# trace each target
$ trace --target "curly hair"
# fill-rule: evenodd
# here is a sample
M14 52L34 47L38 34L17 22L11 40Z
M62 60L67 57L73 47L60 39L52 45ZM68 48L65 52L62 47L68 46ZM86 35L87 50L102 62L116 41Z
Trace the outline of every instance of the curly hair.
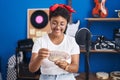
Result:
M59 7L54 11L50 11L49 15L49 19L50 21L52 17L61 16L67 20L67 24L70 20L70 13L67 9L60 7Z

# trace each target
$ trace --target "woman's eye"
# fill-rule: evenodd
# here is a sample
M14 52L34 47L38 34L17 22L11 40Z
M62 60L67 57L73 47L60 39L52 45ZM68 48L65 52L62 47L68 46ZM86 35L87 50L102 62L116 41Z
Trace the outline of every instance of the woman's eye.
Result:
M63 22L61 25L62 26L64 26Z
M52 23L54 25L58 25L56 23Z

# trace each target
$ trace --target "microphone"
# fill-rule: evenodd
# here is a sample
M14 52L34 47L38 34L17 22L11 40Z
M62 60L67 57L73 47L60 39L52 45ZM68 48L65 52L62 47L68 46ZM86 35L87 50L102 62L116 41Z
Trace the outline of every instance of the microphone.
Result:
M85 58L85 65L86 79L84 80L89 80L89 55L90 49L91 37L91 33L89 29L87 28L81 28L76 32L75 37L76 42L80 47L84 47L86 51Z
M89 29L87 28L81 28L76 32L75 39L77 44L82 47L83 45L86 49L86 51L88 51L90 47L91 39L91 33Z

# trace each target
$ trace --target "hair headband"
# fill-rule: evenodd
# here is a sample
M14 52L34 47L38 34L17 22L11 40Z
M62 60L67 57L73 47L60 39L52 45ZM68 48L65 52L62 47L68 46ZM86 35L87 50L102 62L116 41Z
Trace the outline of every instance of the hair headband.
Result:
M63 4L56 4L52 6L51 5L50 10L51 12L55 11L58 7L64 8L68 10L70 13L75 12L75 11L71 6Z

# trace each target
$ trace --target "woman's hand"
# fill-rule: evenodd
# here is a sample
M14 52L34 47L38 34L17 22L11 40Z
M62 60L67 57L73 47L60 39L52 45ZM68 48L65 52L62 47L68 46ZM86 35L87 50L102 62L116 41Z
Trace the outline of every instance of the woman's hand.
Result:
M62 60L58 60L54 63L57 65L61 68L65 70L66 66L70 65L69 64L68 62Z
M41 48L38 53L38 58L43 59L48 57L49 55L49 50L46 48Z

